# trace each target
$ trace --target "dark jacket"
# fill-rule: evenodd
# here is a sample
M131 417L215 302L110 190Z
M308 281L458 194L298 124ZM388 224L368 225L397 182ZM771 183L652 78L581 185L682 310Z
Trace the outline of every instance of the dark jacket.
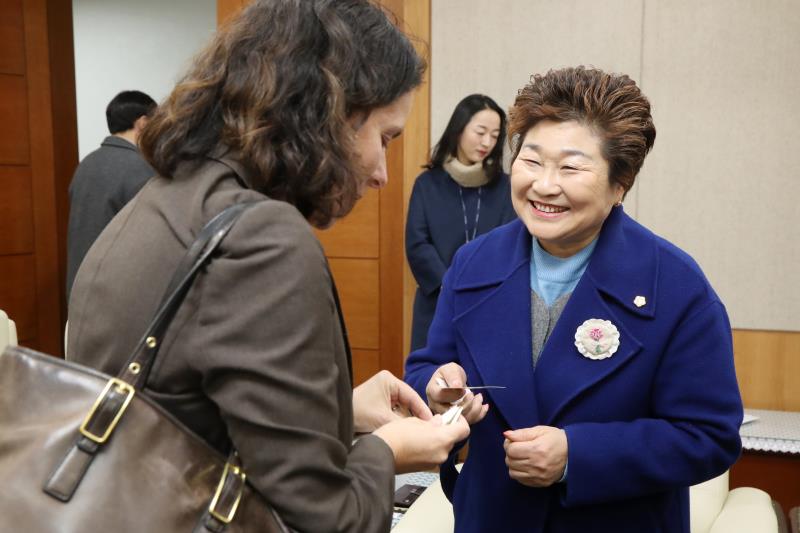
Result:
M392 514L394 463L392 451L379 437L367 435L354 444L352 393L348 364L324 253L309 224L291 204L268 199L252 189L238 164L209 160L196 170L180 169L174 180L155 176L106 228L89 252L77 276L70 301L68 358L115 375L147 326L181 256L207 220L234 203L259 201L237 221L206 268L199 274L161 343L162 347L148 381L146 392L224 454L232 442L239 453L249 482L274 506L286 523L299 531L388 532Z
M453 502L457 532L512 531L522 533L689 533L689 487L721 474L735 462L740 452L739 428L743 413L734 367L731 332L725 308L692 258L632 220L620 208L614 208L605 222L589 264L546 343L534 371L532 363L530 276L531 236L521 221L512 222L461 248L446 276L426 348L409 355L405 378L422 396L432 373L441 365L454 360L466 370L468 384L505 385L508 389L483 391L490 408L484 419L472 427L467 460L459 476L449 465L442 468L443 487ZM510 478L505 461L502 431L539 425L564 428L568 441L568 470L566 482L545 488L529 488ZM609 320L619 331L619 349L610 357L596 361L583 356L575 346L575 332L587 319Z
M414 302L411 345L412 351L425 345L428 329L432 320L443 276L458 248L465 243L464 215L459 194L459 185L440 167L422 173L416 180L410 199L406 229L406 254L409 265L418 285ZM516 218L511 202L509 178L504 172L497 181L482 188L480 214L476 234L481 235ZM475 201L475 189L466 192L472 197L472 208L468 216L469 234L471 238L474 225Z
M67 271L66 288L68 297L78 269L85 255L97 237L114 216L128 203L155 172L142 156L135 145L120 137L111 135L105 138L100 147L85 157L76 170L69 188L70 206L67 246Z

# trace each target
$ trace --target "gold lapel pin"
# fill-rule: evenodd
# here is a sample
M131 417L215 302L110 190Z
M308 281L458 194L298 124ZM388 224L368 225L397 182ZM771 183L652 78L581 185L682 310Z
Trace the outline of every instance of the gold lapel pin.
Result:
M646 305L646 298L643 296L639 295L634 298L633 302L635 306L640 308Z

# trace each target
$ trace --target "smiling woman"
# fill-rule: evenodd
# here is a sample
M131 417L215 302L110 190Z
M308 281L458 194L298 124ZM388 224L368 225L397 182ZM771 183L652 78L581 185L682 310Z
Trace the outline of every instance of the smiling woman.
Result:
M467 460L459 475L454 467L454 454L441 468L443 489L453 503L456 533L489 531L673 533L689 531L688 487L723 473L737 458L741 447L738 430L743 414L734 370L730 328L725 308L691 257L627 217L621 205L656 137L648 100L629 77L578 67L538 74L520 91L510 114L509 134L512 140L511 196L518 219L461 247L445 275L426 347L408 356L405 378L428 402L434 412L442 412L459 392L445 387L492 384L507 387L483 392L492 409L479 406L484 397L467 395L463 414L473 426Z
M620 203L625 191L622 184L609 181L608 164L602 154L601 140L586 126L575 121L559 122L545 120L530 128L523 139L520 151L512 166L512 201L516 212L530 233L536 236L543 249L552 255L563 258L573 255L595 239L613 206Z

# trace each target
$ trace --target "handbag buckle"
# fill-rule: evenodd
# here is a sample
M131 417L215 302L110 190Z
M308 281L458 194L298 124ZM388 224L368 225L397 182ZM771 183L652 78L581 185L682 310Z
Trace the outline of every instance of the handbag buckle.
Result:
M90 411L85 418L79 429L80 433L87 438L98 444L102 444L106 442L120 420L126 409L130 403L135 393L135 388L131 385L117 378L110 378L103 390L95 401ZM125 398L117 409L115 415L107 425L103 433L100 435L91 431L89 427L100 407L109 396L112 390L112 386L117 394L124 394Z
M209 514L224 524L228 524L232 521L241 500L243 494L246 475L240 467L226 462L224 469L213 498L208 509ZM230 473L238 480L238 491L226 514L217 510L217 506L221 499Z

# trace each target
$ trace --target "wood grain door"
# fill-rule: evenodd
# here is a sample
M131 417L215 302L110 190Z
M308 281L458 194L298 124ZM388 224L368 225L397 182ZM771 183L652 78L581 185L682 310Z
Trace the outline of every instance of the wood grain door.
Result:
M54 354L63 354L63 327L66 315L64 298L65 242L68 203L67 186L78 160L71 6L70 0L3 0L0 4L0 151L0 307L17 323L19 343Z

